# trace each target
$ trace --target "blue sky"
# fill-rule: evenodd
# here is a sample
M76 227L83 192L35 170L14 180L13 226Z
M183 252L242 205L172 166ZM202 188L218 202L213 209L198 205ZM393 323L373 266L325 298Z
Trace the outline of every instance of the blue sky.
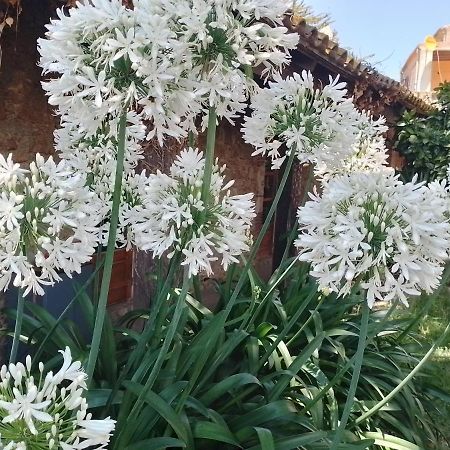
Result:
M423 41L426 35L434 34L439 27L450 24L450 0L429 0L425 1L411 0L306 0L317 12L329 12L334 22L332 26L338 33L340 45L345 48L351 49L356 56L365 58L369 56L368 61L384 74L398 80L400 75L400 70L406 60L417 44Z

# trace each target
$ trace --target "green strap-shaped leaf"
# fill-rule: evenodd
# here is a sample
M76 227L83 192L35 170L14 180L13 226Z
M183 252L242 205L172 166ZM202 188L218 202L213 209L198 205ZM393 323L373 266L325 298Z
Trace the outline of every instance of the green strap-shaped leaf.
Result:
M276 384L274 388L270 393L270 398L275 399L279 398L283 393L286 388L289 384L293 376L297 375L297 374L309 359L316 350L321 346L324 335L323 333L320 333L302 350L300 354L287 369L293 375L284 375Z
M281 400L269 403L253 410L243 415L233 418L229 423L232 430L241 430L247 427L251 427L260 426L261 424L270 423L275 419L284 418L296 412L296 410L290 401Z
M227 427L216 423L204 421L199 422L195 423L193 432L194 438L201 439L205 439L220 442L231 444L240 448L242 448L236 438Z
M217 399L223 395L229 393L232 389L240 387L245 385L252 384L256 384L260 385L259 380L254 376L250 374L246 373L240 373L231 376L223 380L216 384L203 395L200 399L201 402L206 405L209 405Z
M395 450L425 450L425 449L403 439L390 435L380 432L366 432L363 436L370 439L374 439L374 444L377 445L382 446L388 449Z
M188 431L184 423L180 419L179 415L174 410L164 399L152 391L148 391L144 397L144 402L151 406L154 409L163 417L182 441L187 442L188 440ZM138 396L142 393L143 387L142 385L129 381L124 382L124 386L135 395Z
M308 449L313 449L317 448L309 445L317 442L318 443L323 443L325 438L327 437L327 432L313 432L285 438L278 439L274 441L274 450L296 450L300 447L308 445ZM246 450L263 450L262 445L258 445L252 447Z
M93 408L102 407L106 405L111 394L111 389L89 389L86 395L86 399L90 409ZM113 404L120 404L123 396L123 393L119 391L116 395L112 403Z
M128 446L125 450L161 450L169 448L184 448L187 446L183 442L177 439L168 437L159 437L157 438L147 439Z
M256 427L254 428L258 436L260 444L261 444L261 450L275 450L275 446L273 437L271 431L265 428Z

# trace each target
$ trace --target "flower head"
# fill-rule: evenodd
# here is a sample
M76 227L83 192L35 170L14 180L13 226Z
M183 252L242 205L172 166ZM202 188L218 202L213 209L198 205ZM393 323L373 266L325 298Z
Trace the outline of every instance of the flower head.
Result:
M333 177L358 172L371 172L383 170L394 170L388 166L388 154L384 138L378 136L371 138L361 135L352 147L353 153L343 160L340 165L330 167L324 162L316 165L314 172L316 177L324 183Z
M255 216L253 194L231 195L229 190L233 182L225 183L224 174L225 167L214 166L211 183L206 202L201 199L202 182L205 163L201 152L196 149L189 148L180 153L171 167L169 176L160 172L149 176L139 203L129 210L126 220L130 227L131 238L138 248L151 251L156 258L168 251L170 256L176 251L182 251L182 264L187 266L191 275L201 272L212 273L211 263L219 258L225 269L232 262L237 262L237 256L248 250L249 233L252 220Z
M286 157L281 150L284 144L288 153L294 150L300 162L325 163L330 166L334 166L351 153L351 147L358 136L361 114L354 107L351 99L346 97L345 83L339 83L337 78L321 89L316 88L311 73L303 71L301 75L296 73L291 77L283 79L277 75L274 82L269 82L269 87L259 90L252 98L250 107L253 111L251 117L246 117L242 131L246 142L257 148L253 154L268 155L272 160L273 168L279 168Z
M85 186L85 178L80 174L75 174L69 170L64 160L57 164L50 158L46 160L38 154L35 161L31 163L28 170L17 171L16 180L12 185L8 182L0 185L0 289L6 289L12 277L14 285L25 289L24 295L31 291L43 295L42 285L51 284L62 279L58 271L64 271L69 277L74 272L80 272L82 264L90 260L98 241L98 224L100 220L98 202L95 197Z
M40 363L38 377L31 375L31 357L27 357L25 366L21 363L1 367L0 374L0 448L12 450L24 450L28 448L57 449L73 450L91 448L101 449L106 447L116 422L108 418L103 420L93 420L91 414L87 412L88 404L82 395L86 388L86 375L82 370L80 362L72 360L70 349L68 347L62 352L64 361L62 366L55 376L52 372L44 373L44 365Z
M12 154L9 154L5 159L4 155L0 154L0 186L5 186L9 188L14 188L18 178L22 176L25 171L20 168L20 164L14 162L12 158Z
M367 291L367 301L371 307L376 300L391 300L398 299L407 304L407 296L420 294L421 290L430 293L438 286L442 271L442 266L447 259L450 248L450 226L445 217L446 204L436 200L433 191L422 184L403 183L390 170L371 173L355 173L331 179L325 186L321 198L316 193L304 206L299 208L298 215L301 231L295 244L300 251L299 258L312 264L311 275L317 278L321 289L325 288L345 296L358 284Z
M114 176L116 162L118 141L117 140L119 119L116 118L102 122L95 133L88 135L79 129L78 122L65 120L60 128L54 132L55 140L55 148L61 156L75 172L86 174L87 182L90 186L98 179ZM145 127L140 120L137 114L129 111L127 115L124 166L124 173L132 172L143 157L143 151L140 142L145 139Z
M244 110L249 93L257 86L245 72L246 68L260 66L264 77L275 74L290 61L290 50L296 47L299 39L297 33L288 33L287 27L281 26L284 16L291 6L291 2L283 0L274 2L266 0L226 0L222 1L200 0L162 0L150 2L143 0L136 0L135 5L136 14L140 17L141 11L158 10L171 17L177 37L185 46L185 57L191 67L189 76L204 113L211 106L215 107L220 118L224 117L232 121L236 113Z
M376 120L371 117L369 113L363 111L359 116L358 127L359 131L355 140L351 148L351 153L344 158L339 164L330 164L323 161L317 163L314 169L314 174L323 183L335 176L349 174L355 172L370 172L384 170L394 170L388 166L388 156L384 134L388 129L385 125L385 118L381 116Z
M62 10L58 10L58 19L49 23L45 39L39 39L40 64L45 73L57 73L60 77L44 81L43 86L49 97L49 103L55 106L63 121L76 122L81 131L88 135L95 134L105 120L114 120L124 111L139 110L139 120L150 122L149 138L157 135L161 143L166 135L177 137L184 136L192 123L192 116L196 112L192 87L186 80L185 74L189 73L189 61L185 59L185 43L178 39L170 16L160 8L150 8L145 12L144 8L126 9L120 0L94 0L71 9L67 17Z

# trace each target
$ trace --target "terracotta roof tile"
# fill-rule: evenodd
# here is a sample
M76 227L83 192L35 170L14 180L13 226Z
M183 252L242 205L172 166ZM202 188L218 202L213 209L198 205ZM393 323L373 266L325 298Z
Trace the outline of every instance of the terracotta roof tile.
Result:
M427 112L433 109L431 105L421 99L399 82L381 74L372 67L354 56L336 42L330 39L329 36L321 32L316 28L309 25L304 20L300 20L298 24L294 25L288 16L286 17L285 24L290 30L299 34L300 38L298 49L299 52L313 53L316 58L336 67L337 72L344 74L352 78L359 79L363 78L368 84L379 90L385 90L395 94L399 102L404 104L404 105L422 112ZM292 59L295 61L295 51Z

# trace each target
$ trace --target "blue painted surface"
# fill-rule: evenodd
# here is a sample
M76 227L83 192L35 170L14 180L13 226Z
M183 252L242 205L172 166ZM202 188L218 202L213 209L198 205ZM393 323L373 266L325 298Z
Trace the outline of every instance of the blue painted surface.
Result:
M76 288L81 286L87 281L93 270L93 265L84 265L80 274L74 274L71 280L66 274L61 275L63 280L53 286L44 286L45 296L36 296L28 295L25 301L31 301L43 307L57 319L73 298L76 292ZM67 313L65 317L75 323L83 335L87 338L89 337L88 328L81 309L76 302ZM11 286L6 293L6 304L7 308L16 308L17 304L17 288ZM27 354L25 346L21 343L19 350L19 359L21 359ZM9 355L11 340L9 340L6 351ZM11 320L8 328L12 329L14 325ZM92 290L87 290L89 295Z

